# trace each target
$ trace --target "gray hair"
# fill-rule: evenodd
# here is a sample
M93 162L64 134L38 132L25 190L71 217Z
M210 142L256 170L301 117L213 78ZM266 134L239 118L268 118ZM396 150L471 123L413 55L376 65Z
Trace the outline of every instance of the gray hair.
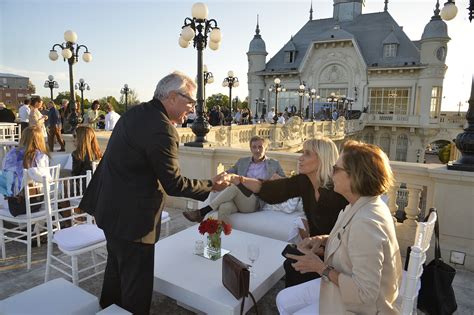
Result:
M170 74L169 74L161 79L158 83L155 90L153 98L163 100L167 98L170 92L175 91L185 92L184 88L189 87L196 88L196 85L192 79L181 72L176 71Z

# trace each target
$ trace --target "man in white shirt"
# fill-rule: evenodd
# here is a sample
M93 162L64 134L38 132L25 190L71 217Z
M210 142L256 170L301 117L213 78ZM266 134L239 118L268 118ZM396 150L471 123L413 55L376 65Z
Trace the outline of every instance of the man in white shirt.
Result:
M30 99L25 99L23 103L24 104L19 107L19 119L22 131L29 126L30 106L29 107L30 101Z
M275 115L275 109L274 107L268 112L267 116L267 120L266 118L267 123L274 123L273 119Z
M105 108L107 111L108 112L105 117L105 130L107 131L111 131L114 129L115 125L120 118L120 115L115 112L113 107L111 104L107 103L105 104Z

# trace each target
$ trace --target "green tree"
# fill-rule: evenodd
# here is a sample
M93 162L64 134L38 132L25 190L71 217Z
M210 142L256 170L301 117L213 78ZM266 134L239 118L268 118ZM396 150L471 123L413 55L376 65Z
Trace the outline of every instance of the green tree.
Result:
M216 94L214 94L208 97L206 101L206 107L208 112L215 106L220 106L221 108L226 107L228 108L229 100L228 96L220 93Z
M29 94L31 95L36 93L36 89L35 85L30 81L32 80L28 80L28 82L27 89Z

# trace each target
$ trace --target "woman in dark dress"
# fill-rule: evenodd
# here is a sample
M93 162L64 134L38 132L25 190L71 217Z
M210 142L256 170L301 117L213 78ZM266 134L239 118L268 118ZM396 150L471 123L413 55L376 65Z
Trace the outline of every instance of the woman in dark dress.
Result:
M303 153L299 158L298 168L299 174L292 177L268 181L261 181L236 175L232 176L232 182L237 185L242 185L255 193L264 201L271 204L281 203L291 198L302 197L304 212L306 216L309 233L309 237L330 233L338 217L339 213L348 203L346 199L334 191L331 178L332 168L338 157L338 150L333 141L328 138L319 136L304 142L303 147ZM286 274L286 286L292 286L319 277L317 273L302 274L294 270L289 260L284 263Z
M72 157L72 176L85 175L88 169L92 171L92 162L100 160L102 158L102 154L100 150L94 130L92 128L85 126L79 126L76 130L76 149L71 153Z

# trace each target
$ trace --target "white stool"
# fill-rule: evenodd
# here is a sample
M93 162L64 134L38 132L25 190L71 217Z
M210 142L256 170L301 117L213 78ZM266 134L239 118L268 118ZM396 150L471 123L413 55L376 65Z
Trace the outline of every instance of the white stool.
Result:
M98 315L129 315L133 314L129 312L120 307L115 304L113 304L108 307L97 313L95 314Z
M1 301L0 302L0 314L30 314L71 315L94 314L101 310L97 297L76 286L62 278L58 278L37 286Z

